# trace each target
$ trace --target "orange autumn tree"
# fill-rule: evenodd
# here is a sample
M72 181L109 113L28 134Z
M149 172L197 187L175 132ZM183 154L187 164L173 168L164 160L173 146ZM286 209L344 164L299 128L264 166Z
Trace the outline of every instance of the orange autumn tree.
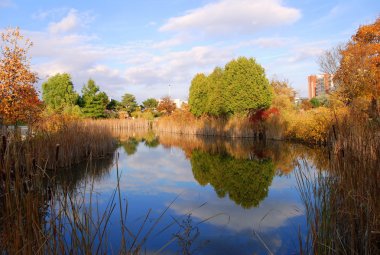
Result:
M369 100L378 100L380 96L380 18L376 18L378 19L372 24L361 26L351 40L341 52L342 58L338 69L335 75L334 79L337 83L339 87L338 93L344 101L348 103L357 98L361 98Z
M0 58L0 125L2 121L7 124L15 124L19 121L30 124L37 120L36 119L41 111L41 103L34 85L37 81L37 77L36 73L32 72L30 68L30 60L27 56L28 51L32 45L32 42L28 39L24 39L18 28L14 29L7 29L5 32L1 33Z
M176 109L176 105L171 99L169 96L164 96L166 97L163 97L158 105L157 109L158 111L163 113L169 115Z

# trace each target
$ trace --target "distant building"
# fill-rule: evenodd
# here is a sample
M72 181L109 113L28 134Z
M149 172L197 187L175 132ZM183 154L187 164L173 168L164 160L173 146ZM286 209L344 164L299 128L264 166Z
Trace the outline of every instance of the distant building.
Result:
M187 104L187 101L184 101L180 99L173 99L173 101L176 105L176 108L181 108L182 104L185 104L183 103Z
M327 94L331 91L334 90L333 75L329 74L320 74L318 75L312 75L308 76L308 81L309 99L310 99L314 97L323 95Z

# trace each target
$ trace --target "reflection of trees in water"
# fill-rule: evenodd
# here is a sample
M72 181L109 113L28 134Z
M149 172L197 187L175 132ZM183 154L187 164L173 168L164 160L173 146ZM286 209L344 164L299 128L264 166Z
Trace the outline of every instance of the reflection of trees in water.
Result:
M312 163L317 169L328 169L328 155L324 149L320 147L314 148L306 146L301 144L285 142L271 141L266 142L266 147L269 152L268 156L273 159L275 163L277 172L280 175L286 174L290 174L294 169L297 165L297 161L302 158L302 159L306 159Z
M139 142L136 138L130 137L132 138L129 138L125 141L122 142L121 145L124 149L125 153L127 153L127 155L132 155L137 151L137 147L139 143Z
M135 153L139 142L143 142L147 147L157 147L160 143L164 148L177 147L184 151L186 157L190 159L193 151L197 149L214 154L227 154L237 159L254 159L271 158L279 175L291 173L296 166L295 162L300 158L305 158L315 165L319 169L328 169L328 154L320 147L313 148L301 144L278 141L260 141L250 138L227 138L210 136L180 135L162 132L156 133L150 131L142 130L139 132L135 131L131 132L126 132L121 135L121 144L129 156Z
M82 163L75 166L70 169L59 169L55 171L51 171L47 174L54 178L49 178L55 181L55 185L66 190L73 190L81 183L85 181L96 181L101 180L104 176L108 174L111 169L113 165L114 159L115 154L111 154L113 155L101 159L91 160Z
M233 200L236 204L240 205L244 208L249 208L253 206L258 206L261 201L268 195L268 189L273 179L275 172L275 167L273 161L270 159L256 160L258 159L236 159L226 154L212 154L198 150L194 150L190 160L195 179L202 185L211 184L219 197L224 197L228 194L229 198Z
M256 159L271 158L279 175L288 174L292 172L295 167L295 162L300 158L306 158L311 162L319 169L328 169L328 155L321 147L313 148L300 144L277 141L266 141L262 142L249 138L236 138L238 139L229 138L177 135L161 133L159 135L159 142L166 147L177 147L183 150L187 158L191 158L192 154L194 150L199 150L211 153L212 154L227 154L236 159Z
M14 254L18 253L31 254L38 250L41 254L47 252L52 252L43 248L54 244L50 241L57 236L61 238L65 236L64 229L51 229L57 225L61 219L69 216L61 214L66 207L70 207L69 201L65 199L65 194L74 194L70 198L72 202L76 200L75 191L79 188L81 183L95 181L103 178L105 174L109 173L114 159L113 155L108 157L94 160L83 163L69 169L62 169L43 171L35 165L31 165L27 167L20 165L15 165L14 172L16 176L1 180L0 199L0 251L6 254ZM50 218L53 211L60 207L59 220ZM19 176L22 172L26 176ZM61 204L66 201L68 204Z
M124 134L123 138L121 141L121 145L124 149L124 150L127 154L128 155L133 155L137 150L138 144L143 141L145 145L150 148L154 148L156 147L160 144L159 141L158 137L152 132L144 132L142 133L131 133L130 135Z

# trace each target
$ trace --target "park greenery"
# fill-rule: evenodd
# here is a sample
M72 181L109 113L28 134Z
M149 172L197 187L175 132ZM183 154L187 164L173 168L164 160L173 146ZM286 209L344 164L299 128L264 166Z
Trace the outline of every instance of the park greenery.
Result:
M79 94L74 90L74 86L71 80L71 76L66 73L61 74L57 74L51 77L46 81L42 85L42 98L48 110L53 112L73 114L78 114L80 111L78 103L79 103Z
M272 90L266 77L264 68L260 65L252 58L241 57L228 62L224 69L216 67L212 73L208 76L204 74L198 74L192 79L189 95L189 101L190 111L196 116L200 116L206 114L218 117L244 113L261 109L266 109L271 105L272 97Z
M110 99L105 92L101 91L99 87L94 80L90 78L81 90L81 95L76 92L70 74L66 73L59 73L49 78L42 85L42 96L46 114L61 114L83 118L92 118L96 119L103 118L136 117L145 118L151 120L160 115L159 109L163 108L161 112L167 112L165 104L169 101L173 105L171 98L165 97L161 106L157 100L153 98L149 98L141 103L143 105L138 105L135 96L129 93L124 94L121 101ZM176 108L171 108L169 112L171 112ZM124 113L123 115L118 113Z
M38 98L38 94L34 86L37 81L37 75L30 70L28 52L32 42L23 38L18 29L14 30L10 29L3 33L0 63L0 76L2 89L0 115L4 124L35 123L39 118L56 114L81 118L140 118L152 120L160 116L159 129L165 130L165 121L171 129L175 126L177 131L192 127L197 130L191 133L219 135L242 135L265 134L267 138L280 139L292 139L312 143L326 143L333 123L352 116L367 119L375 123L379 123L379 61L378 53L380 18L372 24L361 26L349 42L327 51L320 57L319 62L322 71L332 72L337 89L329 94L313 98L309 100L304 99L295 103L296 93L287 80L268 79L262 66L253 58L239 57L230 61L223 67L217 67L209 74L197 73L192 80L189 92L189 104L178 109L170 97L164 97L160 100L148 98L139 105L133 94L125 93L121 96L121 101L111 99L91 77L78 94L69 73L55 74L42 83L42 101ZM236 130L250 129L255 132L228 132L232 127Z
M347 165L345 171L339 172L338 165L330 177L322 173L320 181L333 181L325 184L327 188L318 192L322 186L315 186L313 191L328 198L317 202L312 196L308 201L325 203L313 213L314 235L328 234L329 247L317 236L313 236L314 245L335 248L343 246L339 253L347 253L348 246L356 254L370 254L378 250L378 243L375 239L379 229L378 204L378 170L380 150L380 47L380 17L372 24L361 26L348 43L328 51L320 59L321 69L331 69L337 89L327 95L295 103L296 94L289 81L267 78L263 67L252 58L240 57L227 63L224 68L216 67L211 74L196 74L192 81L189 92L189 104L177 109L170 97L164 97L159 101L149 98L139 106L134 95L125 92L120 101L110 98L91 77L83 87L80 94L76 90L69 73L56 74L42 83L42 101L35 88L38 78L31 70L28 52L32 44L20 34L19 29L7 29L1 35L0 69L0 125L17 125L21 123L29 125L30 136L9 136L9 132L5 132L0 143L0 168L4 170L2 188L8 196L1 196L7 216L9 239L18 252L26 245L33 251L49 242L50 234L40 241L38 247L32 247L21 235L15 236L14 226L28 228L27 233L39 234L41 229L31 229L34 224L43 220L34 204L37 198L43 200L32 192L26 192L25 185L36 179L43 180L47 170L73 166L88 158L102 158L114 152L116 144L113 132L123 126L130 132L134 127L197 135L253 137L282 140L286 139L315 144L326 145L331 157L338 157L339 163ZM275 163L270 159L243 159L194 150L190 156L194 176L201 185L211 184L220 197L228 196L238 204L245 208L256 206L266 197L275 172ZM134 154L140 141L129 139L121 144L128 155ZM150 121L133 120L133 126L130 121L97 120L107 118L131 118L146 119ZM27 217L17 212L33 212L25 215L32 217L33 224L20 224ZM144 142L153 147L159 144L154 137ZM351 240L365 240L365 243L354 244ZM328 232L319 232L320 226L328 228ZM363 246L370 247L369 252L361 250ZM27 198L27 203L17 201L21 199ZM348 166L351 162L355 162L353 169ZM52 235L59 233L57 226ZM306 208L312 210L315 203Z

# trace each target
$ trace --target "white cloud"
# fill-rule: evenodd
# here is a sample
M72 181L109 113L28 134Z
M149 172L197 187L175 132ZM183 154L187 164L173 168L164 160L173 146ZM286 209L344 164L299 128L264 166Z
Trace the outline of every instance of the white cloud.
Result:
M204 46L200 47L194 47L187 50L166 52L164 55L158 55L154 54L150 55L149 60L140 65L136 65L126 68L126 77L130 84L142 85L150 87L149 91L152 92L151 89L155 87L156 89L154 96L159 98L167 93L166 89L168 84L172 84L172 92L179 97L185 99L187 98L188 90L191 80L196 73L201 72L210 72L216 66L222 66L229 60L234 57L234 52L230 50L209 46Z
M287 56L278 58L277 61L278 62L285 64L289 64L290 63L292 64L303 65L303 62L307 60L314 60L314 63L317 58L317 57L321 55L327 47L327 42L323 41L319 41L321 42L310 43L308 44L306 43L294 45L294 46L291 50Z
M244 41L238 44L237 47L257 46L261 47L262 48L274 48L283 47L296 42L297 40L296 38L278 37L264 37L266 38L261 37L263 38L259 38L252 40Z
M85 26L87 24L93 19L89 13L81 13L77 11L79 10L74 9L70 9L66 16L64 17L59 21L50 23L48 28L49 32L54 33L63 33L75 30L79 27Z
M182 32L186 30L207 35L226 35L230 36L234 34L244 34L256 32L258 30L270 27L289 24L293 23L301 17L301 13L298 9L287 7L283 5L281 0L220 0L220 1L206 5L197 9L192 10L182 16L170 18L164 25L160 27L160 31L169 31Z

